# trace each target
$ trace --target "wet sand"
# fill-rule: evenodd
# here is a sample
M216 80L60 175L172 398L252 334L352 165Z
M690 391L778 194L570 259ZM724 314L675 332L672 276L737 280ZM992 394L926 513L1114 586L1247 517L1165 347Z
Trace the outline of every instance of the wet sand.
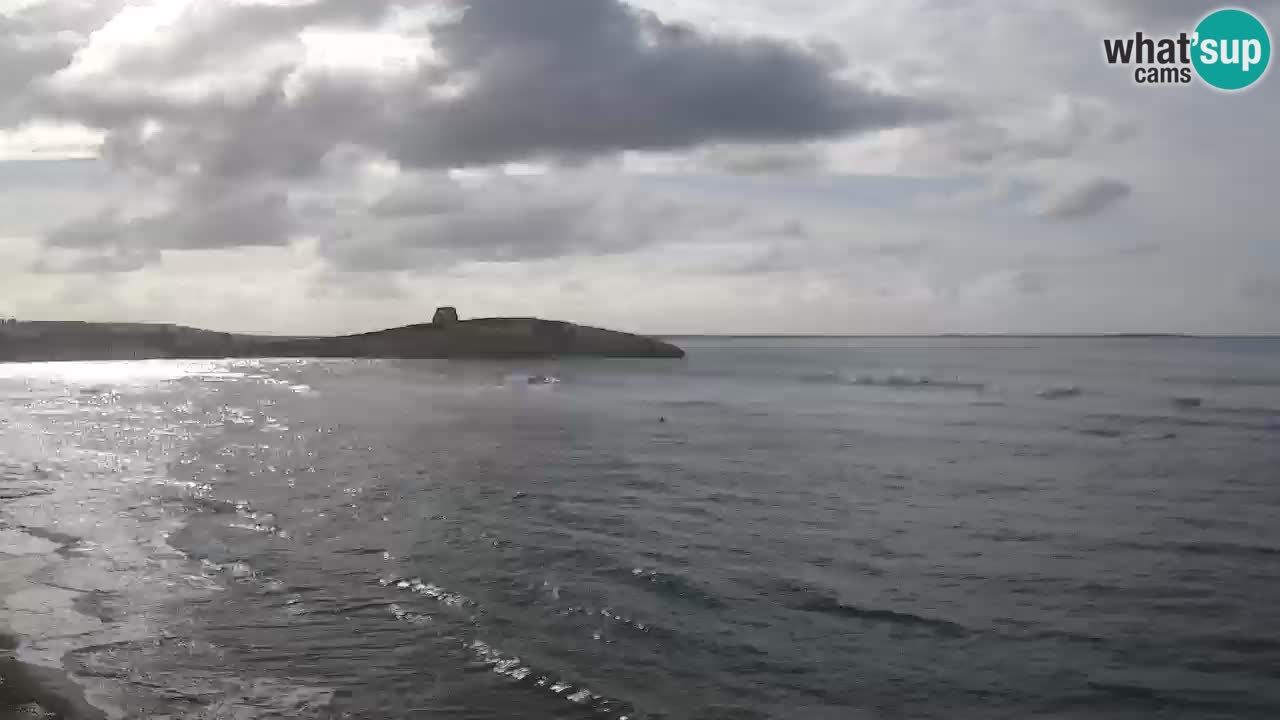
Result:
M22 643L19 637L7 631L3 624L12 619L9 603L11 593L28 586L24 558L40 557L41 546L53 545L52 552L59 553L77 540L73 537L37 528L16 527L0 522L0 643L0 720L96 720L106 716L85 701L81 687L64 672L23 662L17 659L17 652ZM42 496L47 492L36 482L19 478L10 473L0 485L0 503ZM36 479L45 477L37 465L32 474Z
M19 644L17 638L0 632L0 720L98 720L106 716L86 702L79 687L70 678L59 672L22 663L12 656Z

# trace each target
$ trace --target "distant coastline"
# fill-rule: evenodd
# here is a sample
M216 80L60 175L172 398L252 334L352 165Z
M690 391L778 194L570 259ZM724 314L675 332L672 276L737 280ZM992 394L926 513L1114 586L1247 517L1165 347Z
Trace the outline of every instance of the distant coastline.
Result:
M776 334L703 334L665 333L655 336L674 340L707 338L705 339L1185 339L1228 340L1239 339L1280 340L1280 335L1263 334L1245 335L1215 335L1164 333L1043 333L974 334L956 333L934 334Z
M685 352L676 345L651 337L538 318L491 318L459 320L454 308L440 308L432 322L364 333L329 337L303 336L274 336L224 333L171 324L63 322L49 321L0 323L0 362L34 362L151 359L199 359L267 357L374 358L417 359L571 356L680 358Z

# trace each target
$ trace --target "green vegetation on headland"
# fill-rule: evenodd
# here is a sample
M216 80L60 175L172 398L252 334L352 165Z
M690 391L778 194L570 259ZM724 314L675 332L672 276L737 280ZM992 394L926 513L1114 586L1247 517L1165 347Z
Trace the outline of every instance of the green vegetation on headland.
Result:
M562 322L528 318L489 318L460 321L452 308L440 308L432 322L360 334L330 337L288 337L222 333L175 325L68 322L6 322L0 325L0 362L25 362L184 358L190 359L287 357L424 359L433 358L485 358L549 356L650 357L679 358L685 354L678 346L653 338Z

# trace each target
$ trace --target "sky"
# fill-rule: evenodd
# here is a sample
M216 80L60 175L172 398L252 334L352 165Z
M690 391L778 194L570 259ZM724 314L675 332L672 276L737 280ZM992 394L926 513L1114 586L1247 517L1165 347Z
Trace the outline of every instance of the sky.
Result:
M1203 84L1137 85L1131 69L1105 64L1103 38L1186 32L1218 4L1188 0L376 0L0 0L0 317L171 322L234 332L341 333L426 321L438 305L456 305L463 317L531 315L654 334L865 334L1174 332L1212 334L1280 334L1280 211L1274 174L1280 166L1280 80L1273 71L1247 90L1227 94ZM1280 1L1239 2L1277 32Z

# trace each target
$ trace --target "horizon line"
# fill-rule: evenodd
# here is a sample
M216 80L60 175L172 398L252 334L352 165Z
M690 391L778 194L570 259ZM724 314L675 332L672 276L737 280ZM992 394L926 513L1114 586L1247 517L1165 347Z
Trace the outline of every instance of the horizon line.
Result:
M652 336L666 338L730 338L753 339L963 339L968 338L1053 339L1140 339L1163 338L1204 339L1280 339L1280 333L1208 334L1192 333L1144 332L1118 332L1098 333L1078 332L1056 333L1015 332L1011 333L909 333L884 334L838 333L660 333Z
M658 333L638 331L623 331L656 338L788 339L993 339L998 338L1021 339L1150 339L1163 338L1202 339L1280 339L1280 332L1211 334L1184 332L1146 332L1140 331L1096 332L971 332L911 333L788 333L762 332L740 333ZM0 320L21 324L62 324L143 325L174 326L188 329L237 335L287 337L328 337L319 335L282 335L277 331L212 330L179 322L167 321L38 320L23 320L10 316L0 316ZM504 316L491 318L478 317L473 320L508 319Z

